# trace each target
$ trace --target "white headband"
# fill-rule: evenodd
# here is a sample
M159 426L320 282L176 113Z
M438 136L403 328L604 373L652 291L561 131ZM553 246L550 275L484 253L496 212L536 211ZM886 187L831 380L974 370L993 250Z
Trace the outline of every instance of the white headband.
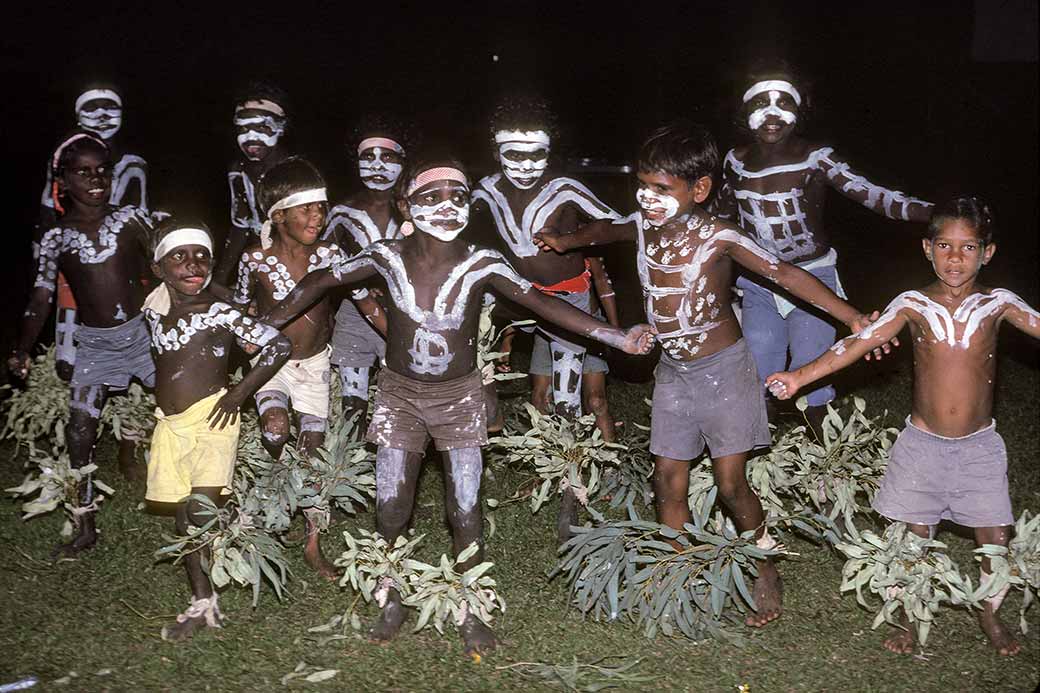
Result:
M502 131L496 132L494 137L496 144L501 144L509 142L518 142L544 145L549 148L550 140L548 133L543 130L537 130L535 131Z
M268 209L268 217L276 211L282 210L301 205L316 202L327 202L326 188L316 188L297 192L279 200ZM261 247L265 250L270 248L273 242L271 235L272 223L269 219L262 224L260 235Z
M797 90L790 82L782 80L768 80L755 83L743 94L743 102L746 103L759 94L773 90L786 92L793 97L797 105L801 106L801 98L800 94Z
M285 118L285 110L279 105L272 101L264 99L256 99L254 100L248 100L238 105L235 110L236 116L240 111L247 110L259 110L269 112L280 117Z
M417 190L434 181L441 180L451 180L467 186L467 180L465 175L458 169L451 167L435 167L421 172L410 182L406 189L406 198Z
M167 234L158 244L153 255L153 261L158 262L176 247L191 245L199 245L205 247L212 253L212 240L209 233L201 229L190 227L176 229Z
M110 89L92 89L84 92L78 97L75 103L75 111L78 113L82 108L84 104L92 100L99 99L104 99L114 101L121 108L122 104L121 98L118 93Z
M362 140L359 144L357 150L359 156L364 150L375 147L389 149L399 154L404 154L404 150L402 146L392 139L381 137L371 137Z

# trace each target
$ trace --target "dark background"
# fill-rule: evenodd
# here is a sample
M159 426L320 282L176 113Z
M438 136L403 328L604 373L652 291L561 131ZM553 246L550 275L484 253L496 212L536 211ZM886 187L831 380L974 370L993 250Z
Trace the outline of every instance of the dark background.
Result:
M557 151L629 162L645 129L679 113L701 120L716 131L723 152L740 136L731 123L747 67L757 59L776 57L792 62L813 84L815 111L807 134L834 146L875 181L929 199L949 190L970 191L991 200L999 224L998 255L984 278L1018 291L1035 304L1037 292L1037 2L978 2L864 3L627 3L626 9L607 10L604 3L321 3L120 2L87 4L40 2L21 6L6 27L2 58L8 87L3 130L7 144L9 269L5 281L5 341L22 310L29 280L28 256L46 159L61 135L74 125L73 100L87 80L109 78L123 88L125 113L121 139L149 160L151 206L199 215L221 234L227 227L226 163L236 155L231 120L234 88L252 77L273 80L290 93L293 104L289 149L312 158L327 176L334 199L354 185L353 162L342 145L354 121L366 109L392 107L414 120L426 141L448 146L480 173L494 166L487 143L487 117L497 95L514 88L538 89L552 99L564 128ZM913 226L881 219L833 194L826 210L853 303L880 306L899 291L928 281ZM621 212L635 205L623 199Z

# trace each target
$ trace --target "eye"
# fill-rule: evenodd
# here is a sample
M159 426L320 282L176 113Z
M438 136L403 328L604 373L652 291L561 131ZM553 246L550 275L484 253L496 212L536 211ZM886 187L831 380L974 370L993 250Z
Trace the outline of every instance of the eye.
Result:
M941 249L945 249L949 248L949 244L945 242L941 241L940 241L935 244L935 245Z
M432 193L428 193L421 196L420 200L427 205L433 205L436 201L436 195Z

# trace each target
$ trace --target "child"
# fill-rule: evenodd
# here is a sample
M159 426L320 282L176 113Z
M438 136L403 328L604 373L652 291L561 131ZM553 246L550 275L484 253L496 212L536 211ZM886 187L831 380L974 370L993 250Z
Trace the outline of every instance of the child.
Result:
M333 288L381 277L386 283L388 333L386 363L381 371L368 440L377 445L377 529L390 544L404 531L411 515L423 453L431 437L444 456L447 505L456 555L475 541L482 543L482 517L479 495L482 467L480 447L487 442L482 381L476 366L477 323L485 290L494 289L560 326L635 354L650 349L649 326L635 326L627 332L612 328L560 300L542 294L516 273L500 253L468 244L459 237L467 224L470 211L469 180L456 162L421 164L399 184L398 211L418 232L399 240L377 241L356 257L331 257L327 271L309 274L271 315L272 324L281 325ZM392 588L371 635L376 641L394 638L405 616L399 594ZM467 654L495 647L494 634L477 619L469 615L460 627ZM466 563L466 569L483 561L482 550Z
M637 266L646 299L646 311L663 351L655 373L650 451L655 455L654 490L659 521L679 530L691 518L687 500L690 460L697 458L708 444L718 493L740 531L756 530L760 546L769 547L776 543L764 532L762 505L746 481L745 468L750 450L768 446L770 438L760 380L729 301L733 260L855 328L865 324L865 318L809 273L766 252L735 227L710 216L698 206L709 196L719 157L713 139L705 129L687 121L679 121L656 130L644 144L639 157L637 200L641 210L624 220L595 222L568 236L554 231L541 231L536 238L544 249L566 252L582 246L624 240L637 240ZM761 561L753 593L758 612L748 617L747 625L762 626L778 617L781 611L781 582L771 559Z
M305 275L319 267L328 257L340 253L337 244L318 240L324 228L327 205L325 182L310 162L291 156L273 167L261 178L258 203L269 219L263 225L258 243L247 246L241 258L234 301L243 306L254 303L258 313L266 313L287 295ZM273 378L264 381L255 397L262 430L262 444L275 460L279 459L290 434L289 405L296 412L299 424L298 451L305 457L315 454L324 441L329 409L331 306L325 298L283 329L293 344L292 358ZM305 557L308 565L330 580L336 576L335 570L320 551L320 511L305 511L306 529Z
M281 140L289 124L287 95L278 87L260 82L248 84L236 100L233 120L240 157L230 165L227 174L230 192L230 206L231 228L225 240L225 246L214 274L214 281L226 285L232 276L244 248L257 240L264 219L263 212L257 203L256 186L264 173L287 156Z
M723 181L714 207L719 216L737 224L768 252L813 274L841 297L845 297L836 270L837 255L824 222L824 203L828 186L875 212L890 218L926 223L931 213L931 204L873 184L855 171L829 146L804 139L799 132L800 118L809 100L804 86L786 72L773 70L753 77L744 93L741 113L753 140L728 152L723 163ZM736 285L742 292L742 328L759 373L771 373L785 368L790 350L791 368L796 368L824 353L835 337L833 325L749 277L740 276ZM836 397L834 388L828 384L808 394L807 418L817 431L826 411L825 405Z
M378 114L365 117L356 129L356 143L352 143L352 153L356 159L360 181L364 187L330 210L326 238L333 238L349 255L357 254L377 240L400 238L399 227L393 202L393 189L401 173L406 157L404 126L392 117ZM385 355L386 320L381 308L366 287L351 291L351 298L342 300L335 318L331 358L339 373L344 414L348 419L357 415L359 432L367 406L371 368L380 364Z
M787 400L813 381L846 367L880 343L892 339L905 327L909 327L914 349L914 384L911 414L891 451L887 470L872 507L890 520L904 522L919 536L930 537L941 518L974 528L976 544L1008 545L1013 520L1006 476L1006 450L992 418L998 328L1005 321L1034 338L1040 338L1040 315L1009 290L988 288L976 283L978 273L996 252L989 208L975 197L953 198L935 209L923 247L938 280L919 291L908 291L896 297L873 325L838 342L822 356L796 370L771 374L765 383L776 397ZM1021 647L995 614L1007 589L987 600L979 614L980 625L995 649L1002 655L1015 655ZM896 653L911 653L914 647L913 632L909 629L886 640L885 647ZM981 583L989 581L989 558L982 561Z
M127 206L117 209L109 205L112 170L108 146L92 133L78 132L61 142L51 158L58 220L41 236L36 280L24 315L17 345L8 362L11 373L24 379L31 365L30 353L47 319L55 292L58 272L64 273L79 304L81 325L77 332L78 353L72 377L66 442L71 465L77 469L92 462L100 415L110 388L125 389L133 376L150 388L155 377L147 330L139 310L144 293L141 286L151 221L139 207ZM72 540L54 551L72 557L96 544L94 488L89 478L79 488L78 528Z
M163 282L146 300L144 308L156 357L157 422L153 435L148 472L146 499L157 509L175 515L177 531L182 536L189 534L189 526L200 527L210 518L199 515L201 505L189 496L202 494L219 505L223 494L228 494L234 470L240 423L237 412L250 393L272 376L287 359L292 347L289 339L271 327L214 298L207 289L211 276L213 240L204 226L179 224L170 218L159 230L152 256L152 271ZM202 567L203 557L196 550L183 556L192 596L189 608L161 630L163 640L185 640L199 627L220 627L222 618L213 587ZM236 337L261 348L256 364L236 386L228 390L228 353Z

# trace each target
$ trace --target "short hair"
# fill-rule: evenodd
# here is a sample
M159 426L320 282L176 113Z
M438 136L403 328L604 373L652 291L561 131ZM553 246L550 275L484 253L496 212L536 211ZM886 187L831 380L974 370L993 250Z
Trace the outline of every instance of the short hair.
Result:
M284 110L286 125L291 118L292 106L287 92L272 83L260 80L253 80L243 85L236 91L234 105L236 107L250 100L267 100L277 104Z
M418 175L425 171L433 168L444 167L454 168L463 173L467 180L467 187L472 188L470 176L464 165L457 159L450 157L433 157L419 160L409 166L406 175L400 176L395 186L395 197L402 200L407 198L407 187Z
M76 129L67 134L56 147L51 160L51 167L52 177L56 179L61 176L72 157L81 151L88 149L100 150L106 155L110 155L110 147L94 133L81 129Z
M994 225L993 216L989 205L975 195L968 196L954 196L943 200L936 205L928 225L928 238L934 240L945 223L949 221L958 220L964 221L971 225L978 233L983 244L988 244L992 242L994 233Z
M812 120L814 103L813 86L808 76L784 59L773 59L767 61L763 60L755 63L747 70L743 80L738 85L739 90L736 95L739 106L734 113L736 126L745 132L749 132L747 120L749 115L748 104L743 103L743 95L753 84L768 80L786 80L796 87L802 100L798 108L798 119L795 124L795 131L799 132Z
M324 188L326 184L324 179L314 165L301 157L290 157L275 165L264 174L259 183L258 198L262 209L266 214L270 208L280 200L295 193L316 188Z
M366 113L357 121L349 134L345 143L352 155L356 158L358 145L366 138L374 136L386 136L399 143L404 148L406 157L417 144L415 130L411 123L404 120L395 113L378 111Z
M549 102L541 96L525 94L511 94L502 98L494 108L490 122L490 137L493 144L496 133L502 131L516 131L529 132L542 130L548 133L551 142L554 147L558 138L558 119Z
M214 237L212 232L206 224L199 219L174 215L164 218L160 223L156 225L151 235L149 248L150 250L150 258L153 257L156 249L162 240L170 233L178 229L188 228L192 228L201 230L208 234L215 251L216 246Z
M691 184L704 176L714 177L719 167L719 156L715 139L705 127L686 119L679 119L654 130L644 142L640 150L638 161L638 170L644 172L661 172L681 178Z

